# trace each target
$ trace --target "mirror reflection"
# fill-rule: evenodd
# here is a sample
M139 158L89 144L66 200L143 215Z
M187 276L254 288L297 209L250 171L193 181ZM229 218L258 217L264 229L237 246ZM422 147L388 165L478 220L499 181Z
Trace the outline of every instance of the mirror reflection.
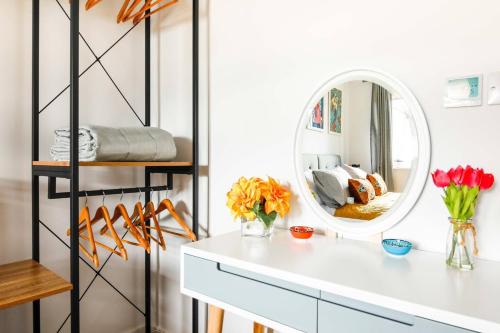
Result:
M415 167L418 153L418 144L415 125L407 104L398 93L375 83L364 80L358 80L331 87L309 107L309 120L303 131L301 149L304 176L311 194L320 206L331 215L349 222L365 222L372 221L394 208L406 190L412 171Z

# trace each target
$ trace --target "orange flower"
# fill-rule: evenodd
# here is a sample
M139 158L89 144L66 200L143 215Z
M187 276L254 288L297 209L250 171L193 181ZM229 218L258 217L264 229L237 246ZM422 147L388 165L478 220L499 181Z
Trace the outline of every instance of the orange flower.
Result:
M289 190L283 186L280 185L276 180L271 177L267 177L269 178L268 182L261 182L259 186L261 187L262 194L265 199L265 213L268 214L274 211L278 213L282 218L289 212L290 208L290 202L291 194Z
M231 191L227 193L227 201L226 205L230 210L234 219L243 217L250 221L255 220L256 216L253 210L255 203L261 199L261 192L260 185L262 180L254 177L249 180L242 176L237 182L233 184Z

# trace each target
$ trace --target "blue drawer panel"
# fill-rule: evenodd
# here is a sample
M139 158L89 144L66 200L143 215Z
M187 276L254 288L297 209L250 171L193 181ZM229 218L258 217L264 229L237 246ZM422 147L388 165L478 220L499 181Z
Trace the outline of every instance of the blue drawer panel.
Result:
M208 260L189 255L184 255L184 287L189 289L260 316L307 333L317 333L317 308L318 300L312 297L251 279L229 272L221 270L218 263Z
M434 321L417 317L416 320L414 333L424 332L427 333L477 333L479 332L468 330Z
M223 271L262 282L282 288L286 289L313 297L320 298L321 290L310 288L305 286L299 285L286 281L269 277L267 276L251 272L231 266L220 264L219 266L221 271Z
M222 271L218 263L190 255L184 255L184 287L231 305L301 331L311 333L317 333L317 299L306 295L258 281L254 279L241 276L244 271L237 270L238 274L229 271L227 266Z
M337 295L325 292L321 292L321 299L325 300L331 303L354 309L381 317L393 320L394 321L409 325L415 325L415 316L400 312L384 308L370 304L362 302L357 301L352 299Z
M396 311L357 301L343 297L325 293L322 292L321 299L326 299L330 302L319 301L318 310L318 333L331 333L335 332L350 333L434 333L473 333L473 331L422 318Z
M318 312L318 333L332 333L336 332L349 333L393 333L391 332L406 333L412 332L413 326L408 324L392 320L382 317L343 306L322 301L319 301Z

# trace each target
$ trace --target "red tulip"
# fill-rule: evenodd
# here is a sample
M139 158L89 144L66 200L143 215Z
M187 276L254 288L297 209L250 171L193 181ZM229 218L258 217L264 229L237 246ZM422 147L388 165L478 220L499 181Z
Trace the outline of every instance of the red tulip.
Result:
M451 182L452 180L455 185L459 185L462 183L460 183L464 170L462 166L459 166L455 169L451 168L448 172L448 177L449 175Z
M492 186L494 182L494 178L493 174L487 173L485 173L482 178L481 180L480 187L481 190L487 190L492 187Z
M484 173L483 169L479 169L479 168L475 169L469 166L467 166L463 173L461 180L461 185L466 186L470 188L473 188L480 185L482 177L483 177Z
M443 187L447 187L450 183L450 179L449 175L445 172L439 169L435 169L437 170L433 173L432 172L432 177L433 181L436 186L441 188Z

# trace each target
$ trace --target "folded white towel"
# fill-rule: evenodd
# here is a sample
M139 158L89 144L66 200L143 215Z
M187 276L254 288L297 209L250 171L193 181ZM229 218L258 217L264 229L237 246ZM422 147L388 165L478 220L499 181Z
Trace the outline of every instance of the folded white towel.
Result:
M80 127L79 132L79 157L80 161L168 161L174 159L176 155L176 148L174 140L170 133L162 129L151 127L129 128L114 128L90 125ZM69 128L64 128L55 130L55 142L50 149L50 153L53 159L57 161L64 161L69 160L70 140L70 132Z

